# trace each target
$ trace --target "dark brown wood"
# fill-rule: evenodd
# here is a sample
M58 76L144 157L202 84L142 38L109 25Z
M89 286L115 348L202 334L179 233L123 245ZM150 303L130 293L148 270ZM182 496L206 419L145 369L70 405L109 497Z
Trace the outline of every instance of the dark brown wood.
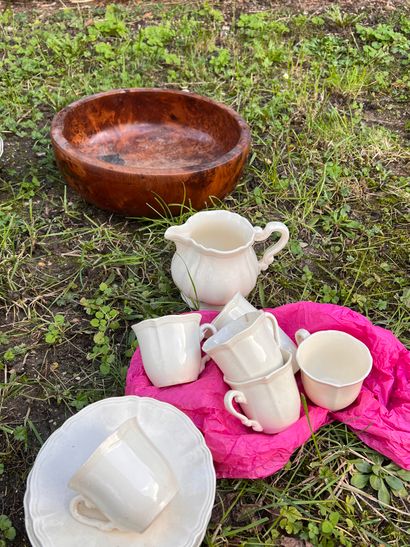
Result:
M180 212L182 203L198 210L211 203L210 197L222 198L233 190L242 171L250 148L250 131L243 119L233 110L210 99L187 92L157 89L121 89L98 94L76 101L59 112L52 121L51 137L57 163L67 183L89 202L101 208L128 215L153 217L164 213L164 203L174 213Z

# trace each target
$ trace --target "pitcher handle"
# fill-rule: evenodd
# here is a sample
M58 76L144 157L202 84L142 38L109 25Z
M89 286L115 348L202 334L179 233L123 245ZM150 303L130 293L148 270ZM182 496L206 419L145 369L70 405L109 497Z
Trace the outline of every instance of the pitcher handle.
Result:
M95 506L90 504L83 496L79 495L74 497L71 501L69 505L69 509L72 516L79 522L83 524L97 528L102 531L107 532L114 530L116 528L113 523L106 518ZM101 519L89 517L81 513L78 507L80 503L84 504L87 507L101 514Z
M241 413L236 410L233 406L233 400L239 403L247 403L247 400L245 396L241 391L235 390L229 390L225 395L224 400L224 404L227 411L235 417L240 420L242 424L248 427L252 427L253 430L259 432L263 431L262 427L258 421L249 419L248 417Z
M281 234L279 241L269 247L264 253L262 259L259 260L259 271L265 271L273 261L274 256L284 248L289 239L289 231L286 225L281 222L269 222L263 230L259 226L254 227L255 234L254 241L257 242L265 241L273 232L277 232Z

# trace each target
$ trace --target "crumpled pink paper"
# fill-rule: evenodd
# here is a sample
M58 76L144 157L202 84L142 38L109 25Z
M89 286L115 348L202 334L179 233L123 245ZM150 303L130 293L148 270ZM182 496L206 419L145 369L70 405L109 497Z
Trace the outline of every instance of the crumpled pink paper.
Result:
M403 468L410 469L410 353L390 331L375 326L363 316L347 308L335 305L306 302L299 302L267 310L273 312L283 330L293 339L297 329L305 328L312 332L329 329L345 331L365 343L371 352L374 360L372 372L365 381L358 399L346 409L334 413L309 403L309 415L313 430L335 420L346 423L364 443L388 457ZM294 451L310 438L310 430L302 408L300 419L285 431L274 435L256 433L244 426L224 409L223 398L229 387L224 383L222 373L213 361L209 361L198 380L192 383L164 388L153 387L145 373L138 348L131 361L126 382L125 394L152 397L172 404L188 415L203 433L206 442L212 453L218 478L260 478L268 476L284 466ZM202 311L202 322L210 322L218 313L213 311Z

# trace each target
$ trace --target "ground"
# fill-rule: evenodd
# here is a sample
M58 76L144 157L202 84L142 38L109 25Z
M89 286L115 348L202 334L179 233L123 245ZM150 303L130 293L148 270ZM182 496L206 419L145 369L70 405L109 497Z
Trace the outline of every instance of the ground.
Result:
M245 172L235 191L218 206L239 212L255 224L279 219L288 225L292 236L287 249L261 277L250 299L255 306L274 306L302 299L347 305L408 343L410 295L408 276L409 236L409 94L410 12L405 2L225 2L123 2L113 6L105 2L76 3L62 0L51 2L0 2L0 75L1 133L6 145L0 163L0 366L1 370L0 541L8 542L15 534L14 545L27 546L22 505L26 478L41 444L62 422L87 404L107 396L122 394L127 366L136 344L129 325L141 319L185 310L169 274L173 246L162 239L166 226L187 219L189 209L178 219L126 219L91 207L66 186L54 162L48 134L53 114L77 98L106 89L136 86L154 86L187 89L225 102L241 113L252 128L253 146ZM410 477L361 443L344 425L331 424L295 453L286 468L265 480L219 481L214 510L204 546L238 545L408 545L410 541L409 497L404 484Z

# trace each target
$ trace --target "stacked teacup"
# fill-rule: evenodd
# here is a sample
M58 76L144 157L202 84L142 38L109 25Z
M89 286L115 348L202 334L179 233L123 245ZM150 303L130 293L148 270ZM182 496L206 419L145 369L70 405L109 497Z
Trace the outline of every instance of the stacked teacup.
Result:
M211 324L219 330L205 341L203 348L204 352L211 357L224 374L224 380L232 389L227 392L224 399L225 408L244 425L250 427L254 430L272 434L282 431L298 420L300 413L300 397L294 374L293 366L295 346L279 327L276 319L272 314L256 309L238 293L223 309ZM239 412L233 405L233 400L241 405L243 413Z

